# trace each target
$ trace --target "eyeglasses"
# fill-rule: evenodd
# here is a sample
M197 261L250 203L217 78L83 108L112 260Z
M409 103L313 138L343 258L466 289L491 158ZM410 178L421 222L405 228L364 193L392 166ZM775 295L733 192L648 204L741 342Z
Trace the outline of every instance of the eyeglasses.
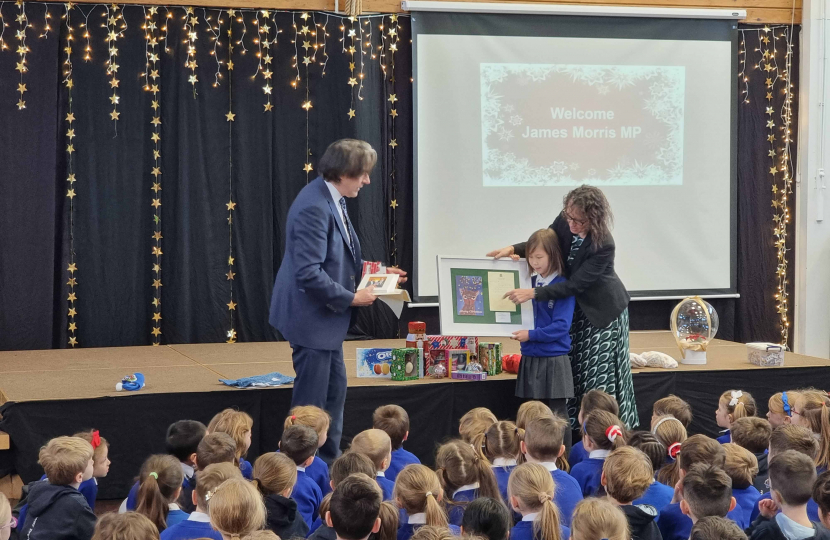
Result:
M584 225L589 220L585 219L577 219L570 215L564 210L562 212L562 216L569 222L573 222L579 225Z

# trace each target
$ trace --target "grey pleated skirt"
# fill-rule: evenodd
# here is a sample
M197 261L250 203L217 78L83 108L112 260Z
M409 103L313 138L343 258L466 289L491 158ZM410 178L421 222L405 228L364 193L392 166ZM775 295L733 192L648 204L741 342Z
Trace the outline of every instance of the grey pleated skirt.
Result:
M533 399L558 399L574 397L574 388L571 363L568 355L553 357L543 357L523 356L520 363L515 395L520 398Z

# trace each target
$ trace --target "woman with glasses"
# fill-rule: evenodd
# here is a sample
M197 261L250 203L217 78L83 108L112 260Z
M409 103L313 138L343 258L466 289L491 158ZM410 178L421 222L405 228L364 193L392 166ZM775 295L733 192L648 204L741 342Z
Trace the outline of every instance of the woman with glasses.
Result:
M613 218L609 203L600 189L584 185L570 191L563 199L564 209L550 226L557 234L562 254L567 281L533 289L515 289L506 296L518 304L531 300L546 301L575 296L576 304L571 330L572 342L570 356L574 381L575 398L569 401L568 410L572 428L577 429L577 416L582 395L592 389L602 390L616 398L619 404L620 417L630 429L639 425L629 361L629 324L628 309L629 295L614 269L615 245L610 230ZM525 243L521 243L487 253L494 258L525 256Z

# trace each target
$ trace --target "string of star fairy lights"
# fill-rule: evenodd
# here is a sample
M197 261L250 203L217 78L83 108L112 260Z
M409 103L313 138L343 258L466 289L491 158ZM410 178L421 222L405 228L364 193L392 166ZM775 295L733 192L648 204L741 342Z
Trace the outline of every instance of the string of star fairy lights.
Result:
M300 17L303 21L301 29L299 29L295 20L293 24L295 32L295 55L294 59L297 72L297 80L300 81L298 59L298 51L297 44L301 38L299 36L303 33L303 42L304 56L303 61L305 74L304 78L305 98L301 106L305 111L306 121L306 128L305 139L306 143L304 165L303 169L306 175L306 181L308 182L310 178L310 173L314 170L311 161L310 136L310 110L313 106L310 97L310 89L309 66L313 61L316 56L316 51L309 52L311 45L308 36L311 31L307 23L309 16L308 12L303 12Z
M62 50L65 54L64 67L64 83L67 89L67 114L65 120L67 125L65 135L67 144L66 148L67 156L67 197L69 201L68 217L69 221L69 258L67 270L68 274L68 295L67 299L68 305L67 321L68 325L68 344L73 348L78 345L77 332L77 310L76 306L77 298L77 280L76 276L77 268L75 248L74 221L75 206L74 202L76 177L75 166L75 150L73 141L76 135L74 125L75 121L73 95L73 77L72 50L73 32L71 24L71 13L74 6L68 2L65 6L66 36L66 47Z
M29 27L29 21L26 12L26 4L21 0L17 0L16 4L19 8L19 12L16 17L18 28L16 35L18 42L17 52L18 56L18 61L15 68L19 73L18 93L20 94L17 104L18 110L22 110L26 108L26 103L24 99L24 94L27 90L24 77L28 70L26 56L30 49L26 44L26 32Z
M398 16L393 14L390 18L390 23L387 30L389 38L389 60L390 74L388 83L384 85L387 89L389 105L390 168L389 166L390 204L389 236L390 240L389 252L390 264L395 267L398 263L397 240L397 189L396 172L397 168L396 155L397 142L396 137L396 121L398 114L396 106L397 98L395 87L396 80L395 71L395 54L400 36L400 29L398 21ZM383 35L383 27L381 26L381 35ZM384 69L384 78L387 73Z
M229 201L226 205L228 213L228 232L229 236L228 255L228 270L226 277L229 283L230 299L228 306L230 328L227 333L227 343L236 343L237 333L235 327L235 313L237 305L234 301L234 280L235 276L234 269L233 216L237 204L234 200L233 185L233 124L236 116L232 111L232 91L233 87L232 80L232 71L228 70L228 105L229 111L226 116L228 124L229 156L229 175L228 179ZM228 63L232 65L232 24L229 23L228 38L229 44Z
M198 38L196 27L199 23L198 17L195 17L194 7L187 7L184 18L185 23L184 27L187 37L185 41L187 44L187 58L185 66L192 71L187 81L191 84L194 98L197 96L196 86L198 79L196 72L197 65L196 58L196 41Z
M157 19L158 7L150 7L146 15L145 30L145 90L152 94L150 102L151 114L151 140L153 145L151 179L153 226L154 230L152 236L153 244L151 249L153 287L151 340L154 346L160 345L162 331L161 326L162 315L161 310L162 273L161 258L163 254L162 247L162 236L161 195L162 185L161 178L162 174L161 165L161 133L162 117L160 91L161 84L159 72L159 32Z
M340 27L343 34L340 41L343 43L342 52L350 54L349 66L350 76L347 84L351 87L350 92L351 101L349 110L347 114L350 120L356 116L356 97L354 88L358 83L355 74L356 64L354 60L354 56L356 49L354 46L356 34L354 27L355 17L348 17L348 19L343 20ZM349 38L349 47L346 49L346 39ZM346 30L347 26L346 21L349 21L348 30Z
M122 18L120 8L117 4L113 4L104 14L107 19L107 39L109 57L106 63L107 69L107 74L110 78L109 84L111 85L112 94L109 99L113 108L109 115L117 130L117 123L120 116L118 109L120 98L117 93L120 82L117 75L119 67L117 60L118 50L116 41L120 34L116 32L118 20Z
M269 112L273 110L273 105L271 101L273 87L271 85L273 73L271 69L272 58L270 54L270 48L272 44L270 33L271 28L269 24L269 18L271 15L267 9L260 12L264 19L264 23L260 25L258 20L259 12L257 16L258 31L260 35L257 39L260 51L257 55L261 62L265 63L264 67L261 71L265 85L261 88L266 98L266 102L264 105L264 112ZM263 59L261 51L262 47L266 49L265 57ZM256 72L260 72L259 64Z

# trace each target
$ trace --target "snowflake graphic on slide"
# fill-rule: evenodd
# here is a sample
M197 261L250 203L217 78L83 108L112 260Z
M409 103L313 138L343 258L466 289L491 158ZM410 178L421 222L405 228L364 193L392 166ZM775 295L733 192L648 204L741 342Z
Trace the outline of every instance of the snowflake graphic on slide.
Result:
M562 161L554 161L553 165L551 168L553 173L559 175L563 174L568 168L568 166Z
M570 163L568 166L569 169L573 171L575 171L579 169L580 167L578 163Z
M518 115L512 115L510 119L510 123L515 126L522 124L522 117Z

